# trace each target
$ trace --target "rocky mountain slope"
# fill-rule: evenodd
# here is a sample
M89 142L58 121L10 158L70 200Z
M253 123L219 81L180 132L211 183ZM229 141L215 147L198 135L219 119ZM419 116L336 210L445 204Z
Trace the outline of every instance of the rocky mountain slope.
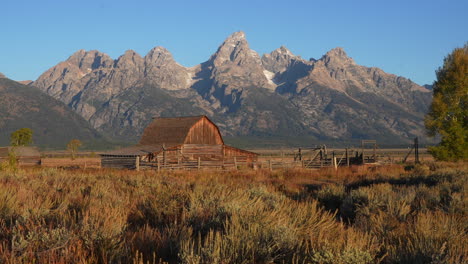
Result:
M191 68L183 67L175 61L169 51L161 47L156 47L143 57L133 51L129 51L115 60L102 52L80 50L64 61L45 72L32 84L53 97L62 101L91 123L94 128L116 139L135 141L153 116L170 116L206 114L216 122L227 136L286 138L301 137L319 140L356 140L366 138L374 138L388 142L409 142L413 136L424 137L423 118L431 99L431 92L403 77L386 73L377 68L357 65L341 48L332 49L320 59L305 60L283 47L261 57L250 48L243 32L236 32L226 39L214 54L205 62Z
M4 146L9 144L10 136L12 132L24 127L33 129L33 140L35 145L52 147L65 148L66 144L72 139L80 139L83 143L87 143L95 145L98 141L101 145L106 140L80 116L74 112L61 102L43 93L39 89L21 84L4 77L0 77L0 145Z

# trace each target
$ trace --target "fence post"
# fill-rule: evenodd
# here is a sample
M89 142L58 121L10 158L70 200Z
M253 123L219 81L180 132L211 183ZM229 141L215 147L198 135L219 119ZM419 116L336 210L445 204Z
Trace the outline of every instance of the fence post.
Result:
M336 163L336 159L334 158L336 158L335 153L335 151L333 151L332 154L332 164L334 167Z
M202 158L198 157L198 170L200 170L201 166L201 159Z
M351 166L350 165L349 152L348 148L347 147L346 150L346 157L347 167Z
M234 166L236 170L238 169L237 160L236 156L235 158L234 156Z
M156 156L157 162L157 169L159 173L160 170L160 161L158 156Z
M135 165L136 171L139 171L140 169L140 158L138 155L136 158Z

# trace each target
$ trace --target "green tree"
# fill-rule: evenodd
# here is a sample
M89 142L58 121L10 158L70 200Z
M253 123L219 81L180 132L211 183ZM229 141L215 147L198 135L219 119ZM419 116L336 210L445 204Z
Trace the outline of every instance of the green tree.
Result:
M72 159L74 160L76 155L76 153L78 149L82 144L80 140L76 139L72 139L67 145L67 150L69 150L71 154Z
M429 112L426 116L425 123L428 132L430 136L441 135L441 140L440 144L429 149L432 155L438 160L454 161L468 159L468 43L462 48L457 48L445 58L443 66L436 71L437 80L433 84L433 100Z
M22 128L12 133L10 139L12 147L13 146L27 146L32 143L32 139L33 131L29 128Z

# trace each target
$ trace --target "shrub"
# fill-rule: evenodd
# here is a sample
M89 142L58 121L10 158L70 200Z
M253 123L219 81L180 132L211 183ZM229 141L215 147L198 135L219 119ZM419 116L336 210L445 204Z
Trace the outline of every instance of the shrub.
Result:
M327 210L334 211L338 210L341 206L346 195L345 189L345 185L336 185L332 184L334 185L326 185L320 189L317 193L317 199Z
M7 171L0 171L0 263L244 263L419 263L466 263L467 225L467 166L449 164L442 167L437 165L425 175L412 171L404 172L403 167L376 168L354 177L350 171L336 172L337 178L326 179L329 183L322 185L321 172L297 170L286 171L280 175L266 171L242 171L222 172L216 171L182 172L129 171L107 170L67 171L59 169L25 169L13 174Z

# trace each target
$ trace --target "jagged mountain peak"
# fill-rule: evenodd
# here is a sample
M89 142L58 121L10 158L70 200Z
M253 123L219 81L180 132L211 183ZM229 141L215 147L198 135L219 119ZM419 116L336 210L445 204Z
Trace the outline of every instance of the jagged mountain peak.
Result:
M235 32L229 36L226 40L227 41L233 42L246 40L245 33L242 31L238 31L236 32Z
M167 49L161 46L157 46L153 48L148 52L148 54L146 56L153 54L158 54L156 53L165 54L171 54Z
M340 47L335 47L337 48L332 49L325 54L319 61L323 61L327 67L336 68L341 68L347 65L355 64L354 60L350 57L347 54L344 50L344 49Z
M294 61L301 61L304 65L308 63L300 57L293 54L289 49L284 46L282 46L268 54L264 54L262 57L262 63L264 68L269 71L275 73L280 73L286 70L286 68L290 66Z
M232 34L228 37L225 40L218 49L217 51L214 55L221 52L227 52L225 51L231 52L236 49L241 48L245 48L249 49L249 46L247 41L245 37L245 33L241 31L239 31Z
M124 54L119 57L115 63L115 66L119 68L131 68L134 70L138 70L138 68L142 67L144 60L138 53L133 50L126 50Z
M127 50L126 50L122 56L119 58L124 57L132 57L136 56L141 57L141 55L140 55L135 51L131 49Z
M340 47L336 47L332 49L327 52L326 55L331 56L348 57L347 53L345 52L344 48Z
M99 56L100 56L107 55L97 50L93 50L87 51L83 49L80 49L72 54L67 60L68 62L79 61L86 57Z
M263 57L267 57L269 56L277 58L281 58L289 60L294 59L300 59L300 57L293 54L289 49L284 46L281 46L268 54L264 54Z
M342 60L351 60L353 59L349 57L345 51L344 48L340 47L336 47L328 51L322 58L334 58Z
M87 52L87 51L83 49L79 49L81 50L78 50L71 55L67 60L67 61L70 60L82 58Z
M157 46L150 50L146 56L145 57L145 61L147 65L151 64L152 65L159 66L164 65L168 63L175 62L172 55L166 48L159 46Z
M227 38L221 45L218 49L216 53L211 56L210 61L216 66L220 66L226 63L230 63L231 62L240 66L250 64L255 64L260 65L261 63L260 56L255 51L251 50L247 41L245 37L245 33L241 31L234 33Z
M76 66L84 72L88 72L95 69L102 67L109 67L113 64L113 60L106 54L96 50L87 51L83 49L80 49L70 56L66 61L68 63Z
M230 135L270 134L275 135L283 133L292 136L291 132L336 138L351 138L380 136L385 137L380 131L390 131L392 138L406 138L420 134L422 115L431 96L409 80L386 73L379 69L357 65L340 46L331 50L317 60L305 60L294 54L284 45L261 57L250 48L244 32L238 31L226 38L208 61L190 68L179 65L168 50L159 46L153 48L143 58L131 49L114 61L101 52L80 50L71 56L68 61L60 63L43 74L34 85L70 106L99 130L120 137L135 135L135 131L142 131L148 116L187 114L196 110L222 120L219 126ZM95 69L96 65L107 65L111 67ZM350 125L346 120L350 120L359 125Z
M282 45L282 46L279 47L281 48L276 49L274 52L281 54L283 54L291 56L295 56L288 48Z

